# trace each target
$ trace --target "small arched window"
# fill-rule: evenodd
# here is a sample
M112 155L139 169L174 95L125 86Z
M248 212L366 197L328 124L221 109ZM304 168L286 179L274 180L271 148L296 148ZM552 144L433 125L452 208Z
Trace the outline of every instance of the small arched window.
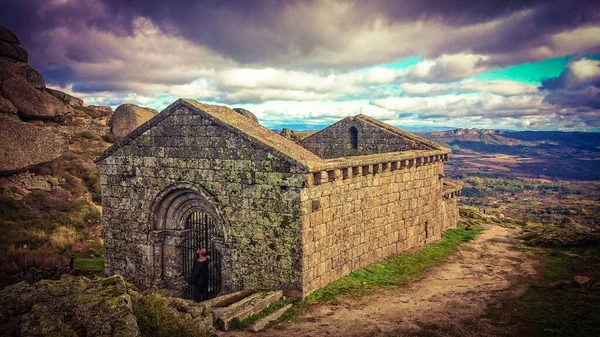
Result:
M350 139L351 145L353 149L358 149L358 131L356 127L351 127L349 133L350 131Z

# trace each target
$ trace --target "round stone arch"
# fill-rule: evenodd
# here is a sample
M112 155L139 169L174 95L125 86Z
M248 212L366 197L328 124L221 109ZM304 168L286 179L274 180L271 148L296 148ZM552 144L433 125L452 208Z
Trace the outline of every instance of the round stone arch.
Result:
M155 198L152 204L149 222L151 223L152 229L150 233L153 249L153 285L157 288L165 288L173 291L173 295L183 295L187 290L189 286L184 276L184 267L183 252L189 230L186 226L186 222L189 216L195 212L202 212L210 215L215 222L216 232L213 239L216 247L220 253L222 292L229 292L231 287L231 262L231 253L229 247L229 237L226 223L216 199L209 194L204 188L192 183L182 182L166 186Z

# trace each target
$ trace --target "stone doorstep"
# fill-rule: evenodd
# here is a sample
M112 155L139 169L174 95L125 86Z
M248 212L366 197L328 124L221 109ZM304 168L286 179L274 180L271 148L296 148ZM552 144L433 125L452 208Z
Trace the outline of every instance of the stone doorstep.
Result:
M255 291L251 290L242 290L237 292L236 292L219 296L208 300L201 303L205 304L212 308L217 308L226 307L247 297L255 293Z
M257 332L261 331L268 325L273 322L278 320L284 313L292 307L292 304L290 303L273 312L267 316L257 321L248 328L252 332Z
M283 296L283 292L279 289L278 291L258 292L230 305L226 307L214 309L215 325L218 328L223 331L229 331L231 323L234 319L241 321L251 315L257 314L268 307Z

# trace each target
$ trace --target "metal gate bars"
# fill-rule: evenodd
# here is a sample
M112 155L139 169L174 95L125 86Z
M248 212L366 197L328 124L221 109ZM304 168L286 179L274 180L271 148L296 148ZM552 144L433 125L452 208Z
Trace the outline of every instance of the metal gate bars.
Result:
M193 212L187 219L185 228L189 230L183 248L183 266L184 276L189 286L184 295L188 298L194 298L194 287L191 282L192 270L194 262L197 258L196 251L200 248L206 248L210 255L209 265L208 290L208 298L202 300L210 299L217 296L221 290L221 256L219 251L215 247L214 241L216 232L215 220L208 214L204 212Z

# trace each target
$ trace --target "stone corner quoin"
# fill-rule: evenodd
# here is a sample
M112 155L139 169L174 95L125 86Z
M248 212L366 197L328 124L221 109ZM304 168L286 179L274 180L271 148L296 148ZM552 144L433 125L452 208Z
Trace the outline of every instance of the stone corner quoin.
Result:
M456 197L460 192L459 186L443 178L443 165L451 152L446 148L363 115L346 118L297 143L283 137L261 126L253 120L231 109L180 99L113 145L97 161L101 179L106 272L110 275L120 274L141 288L162 288L180 296L191 296L189 267L193 262L196 245L207 245L212 250L210 295L224 294L244 289L281 289L289 296L305 296L356 269L409 249L422 246L439 239L443 230L455 227L458 220Z

